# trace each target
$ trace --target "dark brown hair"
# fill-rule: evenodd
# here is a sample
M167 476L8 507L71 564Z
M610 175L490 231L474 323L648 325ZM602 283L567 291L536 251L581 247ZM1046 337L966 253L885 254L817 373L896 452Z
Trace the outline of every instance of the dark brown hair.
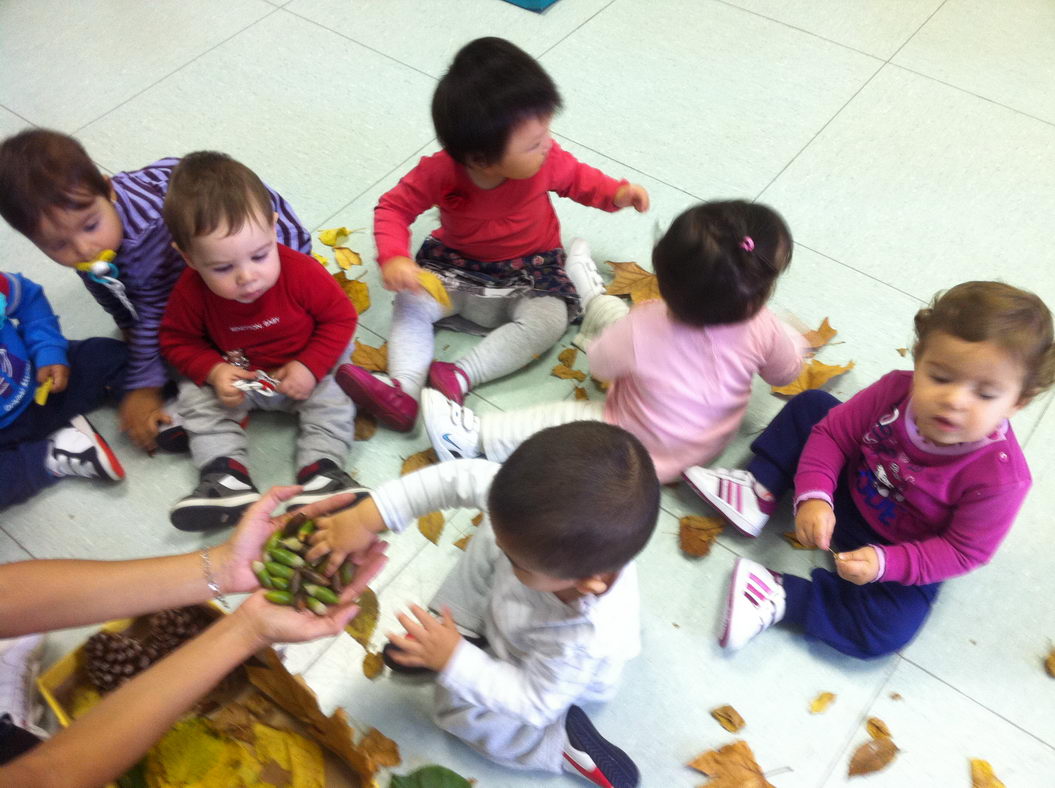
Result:
M935 332L943 332L967 342L994 342L1021 363L1026 370L1021 399L1028 400L1048 389L1055 380L1055 344L1051 311L1037 295L1001 282L991 281L973 281L960 284L935 296L929 306L917 312L914 320L916 337L913 355L917 360L924 351L928 337Z
M109 199L110 189L106 179L78 141L68 135L47 129L28 129L4 140L0 147L0 214L18 232L32 239L38 233L43 217L57 210L81 210L88 207L98 195Z
M518 447L495 475L489 494L488 506L493 526L502 543L530 561L529 568L559 579L579 579L619 570L644 548L654 529L658 514L660 487L651 458L639 441L623 429L599 422L579 421L540 431Z
M793 244L791 234L782 217L769 206L737 200L701 203L688 209L678 216L653 249L652 261L661 295L675 318L686 325L699 326L741 322L754 316L767 303L777 278L790 266Z
M221 227L226 227L229 234L237 232L249 222L265 222L269 227L273 222L274 208L267 188L255 173L226 154L212 151L200 151L185 155L173 170L163 208L163 217L175 244L186 254L194 238L210 234Z

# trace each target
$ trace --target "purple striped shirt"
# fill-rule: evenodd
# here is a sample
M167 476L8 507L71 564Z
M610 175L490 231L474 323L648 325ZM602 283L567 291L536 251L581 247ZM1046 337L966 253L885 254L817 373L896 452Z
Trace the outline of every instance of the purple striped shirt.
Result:
M159 350L158 330L171 291L186 265L172 246L172 238L162 218L162 208L171 173L179 158L165 158L139 170L119 173L112 177L115 207L123 224L123 239L114 261L129 299L138 313L138 320L134 320L126 308L105 287L90 280L85 272L80 273L83 282L102 307L112 316L119 327L129 333L129 364L125 389L161 387L169 378ZM278 242L305 253L311 252L311 237L287 202L277 193L269 188L275 213Z

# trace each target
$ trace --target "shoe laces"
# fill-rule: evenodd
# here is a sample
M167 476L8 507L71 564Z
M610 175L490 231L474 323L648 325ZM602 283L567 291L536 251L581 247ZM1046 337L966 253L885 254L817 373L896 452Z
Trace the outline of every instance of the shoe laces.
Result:
M468 432L478 432L479 419L471 409L467 407L459 405L456 402L449 400L451 412L451 421L459 425Z
M70 476L78 476L88 478L100 478L102 474L99 469L93 450L87 450L75 455L62 451L55 451L52 455L53 466L59 475Z

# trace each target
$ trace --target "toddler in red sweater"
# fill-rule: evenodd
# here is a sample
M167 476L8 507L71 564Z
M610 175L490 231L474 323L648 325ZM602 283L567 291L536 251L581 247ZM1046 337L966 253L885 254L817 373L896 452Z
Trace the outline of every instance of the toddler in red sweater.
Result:
M188 266L172 291L161 326L160 343L164 357L180 374L178 407L188 433L192 457L200 472L200 483L192 493L175 504L170 513L172 524L182 530L204 530L234 524L246 507L261 496L246 471L247 445L244 423L249 409L280 410L298 414L297 481L305 489L290 501L290 506L304 505L340 492L357 491L359 486L342 468L354 437L354 408L336 385L331 371L347 355L357 321L356 311L335 279L311 257L277 243L271 199L261 180L245 166L220 153L200 152L185 156L173 172L164 206L164 217L175 244Z
M389 380L350 364L339 368L336 379L356 404L395 430L411 430L417 417L419 394L426 381L459 404L470 387L513 373L553 345L579 310L581 291L599 286L588 248L580 240L566 259L549 191L609 212L632 205L640 212L647 210L650 198L643 187L614 179L576 159L553 141L548 127L562 100L550 77L533 58L503 38L481 38L460 50L434 94L431 113L443 151L425 158L381 199L375 211L375 238L385 287L396 292L389 346ZM456 316L490 333L468 354L454 363L433 362L433 323ZM441 226L425 240L414 259L409 258L410 223L433 205L439 208ZM452 301L444 306L421 290L420 277L424 267L439 274Z

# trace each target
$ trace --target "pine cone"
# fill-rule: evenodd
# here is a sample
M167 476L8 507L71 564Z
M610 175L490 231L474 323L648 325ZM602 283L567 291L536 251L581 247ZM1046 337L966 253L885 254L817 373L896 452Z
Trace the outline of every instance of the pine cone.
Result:
M163 656L198 634L206 627L207 622L201 612L197 608L189 607L162 611L153 615L150 620L150 633L147 639L147 645L157 652L158 656Z
M116 688L151 664L154 658L153 652L137 641L123 634L103 631L96 633L87 641L85 648L87 674L90 681L102 692L107 692Z

